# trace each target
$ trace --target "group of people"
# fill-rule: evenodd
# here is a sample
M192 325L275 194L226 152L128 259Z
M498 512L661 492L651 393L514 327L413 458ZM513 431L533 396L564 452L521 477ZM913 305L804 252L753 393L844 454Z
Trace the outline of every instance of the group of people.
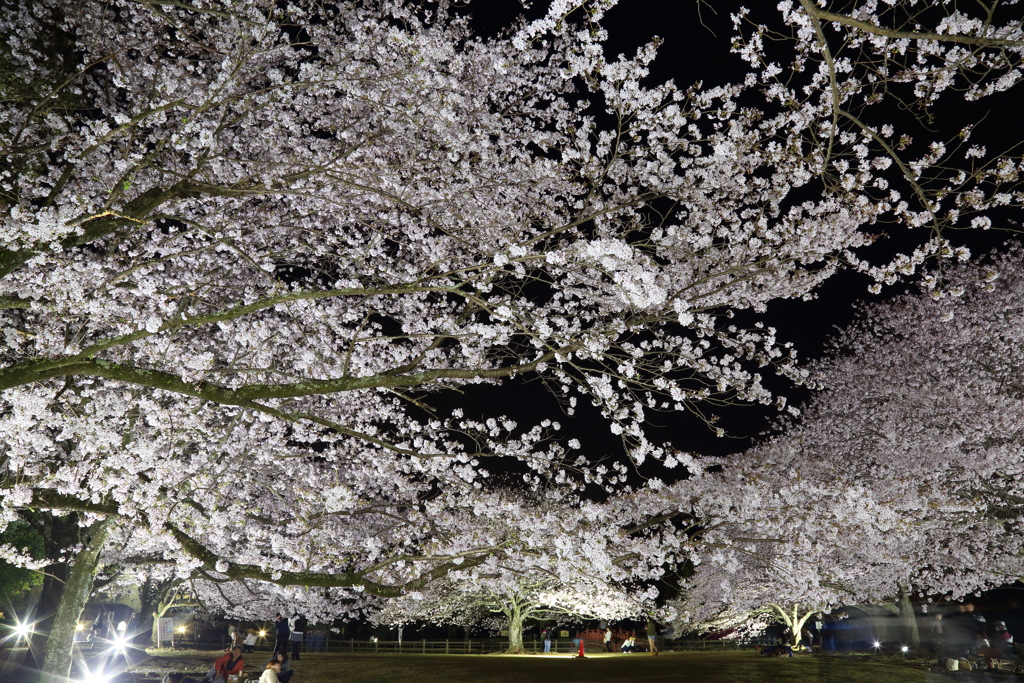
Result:
M655 623L649 620L645 627L648 643L648 652L652 655L659 654L656 640L658 636L657 627ZM642 651L641 647L637 645L635 636L630 632L623 640L619 650L623 653L633 653ZM611 653L615 651L615 638L611 627L606 627L603 634L603 642L606 652ZM542 633L544 644L544 652L551 652L552 631L546 628ZM577 649L582 641L578 636L573 642L573 650Z
M85 641L90 642L104 641L102 640L112 641L116 639L126 639L129 633L135 631L137 615L132 611L130 618L116 621L112 615L100 613L94 621L90 629L86 629L76 632L75 642Z
M657 625L652 620L648 620L645 627L648 648L647 649L650 655L657 655L659 652L656 641L658 636ZM623 640L619 649L623 653L635 653L643 650L637 645L635 636L630 632ZM604 640L605 651L610 653L615 651L614 640L614 636L610 627L606 627L603 638Z
M292 659L299 659L301 655L301 647L304 641L309 652L318 653L322 650L326 651L327 637L322 631L312 631L296 630L293 624L289 622L289 632L286 640L292 650ZM232 645L242 646L244 654L254 653L259 637L255 629L245 630L231 626L229 630L229 635ZM303 618L299 617L297 621L304 628ZM275 632L280 622L279 620L275 619ZM276 647L278 640L278 635L276 632L274 640Z
M646 628L648 639L649 650L651 654L658 654L658 649L656 643L657 631L656 627L652 621L648 621ZM623 653L632 653L637 652L641 649L637 646L635 637L631 632L623 640L619 650ZM612 629L606 628L604 635L605 652L614 652L614 643Z
M827 616L823 613L817 613L806 625L802 630L800 640L807 649L812 650L816 647L823 652L833 652L837 650L851 651L856 637L850 632L853 631L848 612L842 611L832 615Z
M300 659L300 649L308 621L296 612L290 620L279 613L274 618L275 636L275 647L270 659L265 662L258 683L289 683L294 672L290 662ZM181 673L169 673L163 678L163 683L230 683L233 677L240 677L246 665L244 654L253 652L257 639L255 630L244 631L236 627L230 627L231 644L227 652L215 660L202 682Z
M300 657L300 651L307 626L307 620L296 612L290 620L278 612L274 619L275 635L275 645L274 654L286 653L290 646L292 659L298 661Z
M947 659L972 659L984 660L986 668L993 668L995 660L1014 657L1014 640L1003 621L995 621L990 628L984 616L976 612L972 603L967 602L958 606L957 610L949 614L938 613L934 615L931 630L932 647L940 666L944 665Z
M233 677L239 678L245 668L245 662L241 646L233 646L229 651L214 661L213 665L201 681L178 672L168 673L163 679L163 683L229 683ZM287 652L280 653L276 652L264 663L259 683L289 683L294 672Z
M274 653L286 652L291 648L291 659L299 660L301 656L301 648L307 627L307 620L296 612L290 620L280 613L276 613L273 623L275 631L274 642ZM244 630L230 625L228 633L231 640L231 648L240 647L245 654L253 653L258 640L257 632L253 629ZM320 651L318 646L315 651Z

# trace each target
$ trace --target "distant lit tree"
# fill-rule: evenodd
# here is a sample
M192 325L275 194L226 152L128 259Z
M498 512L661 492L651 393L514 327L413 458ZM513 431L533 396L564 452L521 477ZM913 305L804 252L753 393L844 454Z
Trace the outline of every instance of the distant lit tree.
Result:
M654 605L645 605L641 597L635 597L602 582L595 582L587 576L575 576L565 582L549 575L505 571L467 581L454 575L430 585L427 590L387 601L383 609L372 617L375 622L398 625L419 620L441 624L450 623L468 628L474 626L491 626L508 632L510 654L524 652L523 633L528 621L551 622L577 621L583 619L618 620L642 616Z
M822 606L863 601L885 603L904 620L914 641L912 594L961 596L1023 577L1024 530L1018 508L1024 491L1024 249L1012 244L1001 254L945 272L946 294L926 291L867 308L858 322L837 336L833 354L812 365L811 382L819 389L798 419L782 426L782 435L726 461L691 461L695 477L652 493L650 505L667 506L671 500L688 502L687 512L702 520L702 531L681 542L700 565L677 609L701 620L729 610L753 610L780 599Z

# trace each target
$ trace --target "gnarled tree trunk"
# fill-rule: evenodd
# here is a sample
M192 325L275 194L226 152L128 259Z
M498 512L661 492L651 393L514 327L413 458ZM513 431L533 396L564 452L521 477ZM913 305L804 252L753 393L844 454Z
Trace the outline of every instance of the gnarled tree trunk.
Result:
M94 578L111 520L102 520L93 524L84 534L84 546L73 560L63 594L47 638L46 651L40 674L40 683L67 683L71 673L76 626L92 590Z

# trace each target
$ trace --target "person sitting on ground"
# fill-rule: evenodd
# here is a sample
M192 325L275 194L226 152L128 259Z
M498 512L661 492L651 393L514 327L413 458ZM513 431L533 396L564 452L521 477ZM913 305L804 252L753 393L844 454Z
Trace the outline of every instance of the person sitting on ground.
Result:
M992 647L1003 650L1007 656L1012 657L1014 653L1014 640L1012 635L1008 631L1004 621L997 621L994 625L995 631L992 638Z
M794 655L791 645L783 638L779 638L776 644L764 647L761 651L761 656L784 656L793 657Z
M1001 668L1001 659L1012 659L1014 656L1012 635L1007 632L1004 622L996 622L994 635L991 643L984 637L984 633L979 632L975 648L975 655L984 658L986 668L991 669Z
M228 676L239 675L242 671L245 664L242 654L242 647L234 647L230 651L219 658L214 662L213 666L207 674L206 680L212 683L227 683Z
M254 653L254 648L257 642L257 635L254 629L250 629L243 642L243 653Z
M280 683L281 663L276 660L272 660L267 663L258 683Z
M983 630L976 633L975 641L971 649L971 654L978 655L982 650L992 648Z
M165 675L161 683L200 683L195 678L189 677L183 673L173 672Z
M277 653L268 660L267 664L276 663L280 664L280 668L278 672L278 676L280 683L288 683L295 671L291 668L291 663L286 653Z
M624 642L620 650L624 653L630 653L634 651L636 646L636 640L634 636L629 636Z
M814 646L814 636L810 629L804 628L801 633L802 633L802 640L805 644L808 651L813 650Z

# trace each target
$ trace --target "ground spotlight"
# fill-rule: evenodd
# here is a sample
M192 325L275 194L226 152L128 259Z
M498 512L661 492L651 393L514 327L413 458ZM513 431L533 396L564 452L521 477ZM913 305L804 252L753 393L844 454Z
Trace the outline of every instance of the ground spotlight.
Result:
M33 623L19 623L14 626L13 630L16 638L21 639L28 640L31 636L33 632Z
M266 632L265 630L261 630L259 633L260 637L264 637L266 636Z
M82 679L77 683L110 683L112 676L108 673L103 672L102 669L97 671L90 671L86 666Z
M878 649L881 647L881 643L878 641L874 641L873 643L873 647L877 649Z
M909 647L908 646L904 646L901 648L901 652L906 653L909 651Z

